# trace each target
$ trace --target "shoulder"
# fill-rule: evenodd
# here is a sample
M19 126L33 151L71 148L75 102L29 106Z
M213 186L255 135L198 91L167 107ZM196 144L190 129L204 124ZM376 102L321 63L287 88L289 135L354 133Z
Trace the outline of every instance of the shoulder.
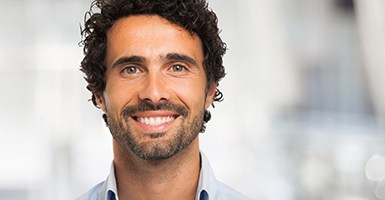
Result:
M252 199L248 197L236 190L221 182L218 182L218 200L250 200Z
M200 188L199 191L206 191L207 193L207 197L205 198L201 198L199 199L221 200L250 200L252 199L248 197L218 180L215 177L209 162L206 156L201 151L201 171L199 183L198 188Z
M99 183L93 187L87 192L75 200L113 200L117 199L117 189L116 184L114 167L114 163L111 164L110 173L106 180Z
M75 199L76 200L101 200L102 198L101 192L104 181L103 181L93 187L81 196Z

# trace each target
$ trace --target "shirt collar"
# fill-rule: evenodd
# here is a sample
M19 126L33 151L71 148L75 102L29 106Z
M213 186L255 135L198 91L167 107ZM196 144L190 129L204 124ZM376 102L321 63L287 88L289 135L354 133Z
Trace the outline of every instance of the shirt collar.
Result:
M103 196L105 200L118 200L117 192L117 188L115 174L115 169L113 161L110 168L110 173L106 181L103 185L103 189L100 191L105 191L105 194L101 195Z
M203 152L200 152L201 163L201 167L199 180L198 187L196 195L196 200L204 200L215 199L215 197L217 193L218 187L218 183L215 177L209 162L206 156Z
M217 193L218 187L218 183L211 168L210 164L205 154L201 152L200 151L201 167L199 179L196 196L195 200L204 200L215 199L215 197ZM118 200L117 189L115 174L115 170L114 163L112 163L111 166L110 173L106 181L103 185L103 189L100 191L105 191L105 194L103 194L105 200Z

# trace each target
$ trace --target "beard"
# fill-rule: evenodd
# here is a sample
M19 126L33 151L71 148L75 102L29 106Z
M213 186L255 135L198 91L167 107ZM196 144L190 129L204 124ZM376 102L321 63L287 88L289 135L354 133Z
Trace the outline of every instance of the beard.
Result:
M157 104L152 104L142 100L138 105L132 106L128 106L121 112L120 117L121 120L116 119L112 113L106 112L107 125L115 141L126 151L130 151L140 158L146 160L153 160L151 161L167 159L173 156L190 145L195 139L201 131L203 126L203 119L204 109L203 109L193 117L186 107L181 105L165 102ZM163 110L172 111L178 114L181 121L179 125L170 129L166 132L146 134L142 133L138 130L136 130L130 125L129 121L134 120L132 117L135 113L147 111L155 111L158 110ZM150 137L150 141L140 142L140 140L145 137ZM167 135L167 140L157 140L157 139Z

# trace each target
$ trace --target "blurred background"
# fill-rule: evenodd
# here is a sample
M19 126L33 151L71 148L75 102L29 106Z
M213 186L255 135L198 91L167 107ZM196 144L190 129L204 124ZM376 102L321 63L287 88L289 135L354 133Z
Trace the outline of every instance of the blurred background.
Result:
M225 100L211 109L213 116L201 138L201 148L209 158L217 178L255 199L272 200L370 200L385 199L385 77L385 0L236 0L210 0L210 7L218 14L223 40L227 42L229 49L225 57L227 76L220 84L220 89L224 92ZM108 174L112 158L111 136L101 117L101 111L93 107L79 65L82 58L82 48L77 45L80 40L80 25L91 1L67 0L0 0L0 200L61 200L74 199L105 178Z

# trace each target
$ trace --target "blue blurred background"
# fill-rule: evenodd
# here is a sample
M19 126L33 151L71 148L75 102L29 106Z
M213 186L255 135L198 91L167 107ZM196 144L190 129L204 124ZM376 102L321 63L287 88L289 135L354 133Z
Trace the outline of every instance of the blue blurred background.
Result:
M274 200L370 200L385 199L385 77L385 0L379 0L219 0L210 0L210 6L218 15L223 39L227 42L229 49L225 57L227 76L219 85L224 94L226 99L212 110L213 118L208 124L206 132L201 135L201 148L209 158L216 174L217 178L255 199ZM83 55L78 43L80 39L80 25L91 1L67 0L0 0L0 200L66 200L75 198L106 177L112 160L111 136L101 117L101 111L93 107L79 65Z

